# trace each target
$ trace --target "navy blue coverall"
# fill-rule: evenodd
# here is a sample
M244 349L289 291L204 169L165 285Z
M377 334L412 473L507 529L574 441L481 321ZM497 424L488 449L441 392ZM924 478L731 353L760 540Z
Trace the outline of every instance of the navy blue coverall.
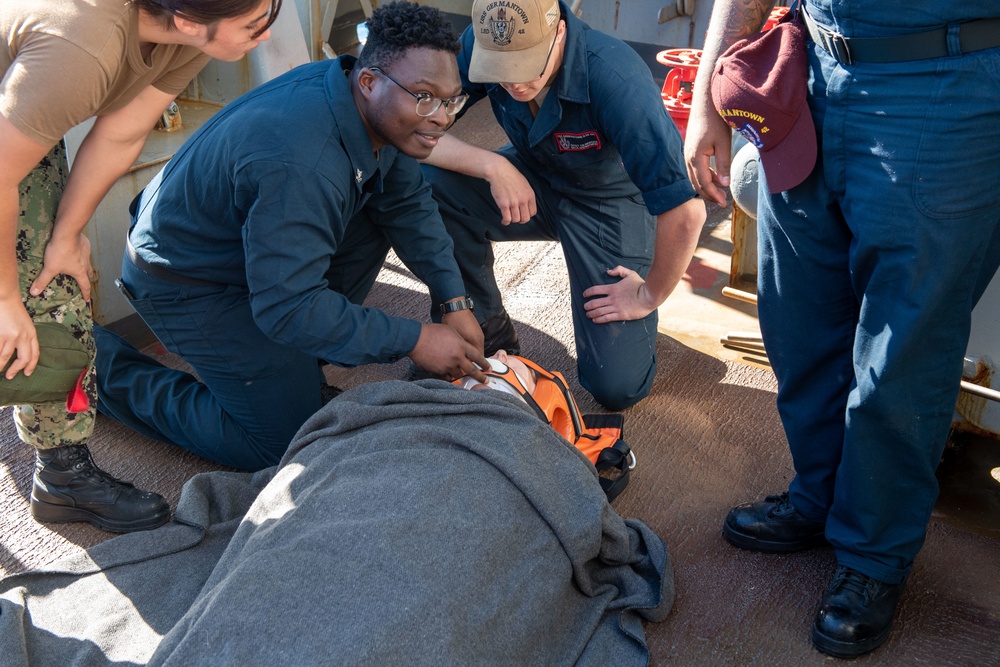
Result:
M449 239L417 162L388 145L375 153L352 96L347 74L356 60L344 55L337 60L301 66L230 103L195 134L143 192L129 240L142 260L182 276L180 281L149 274L124 257L123 280L135 309L164 345L189 363L200 378L160 365L105 329L98 332L99 410L143 433L228 465L255 470L276 463L301 424L321 406L319 360L346 367L375 362L392 362L412 352L420 335L420 323L360 305L373 284L390 246L440 301L466 294Z
M809 12L817 22L850 37L883 37L924 31L950 24L949 56L895 63L841 65L809 40L810 104L818 134L820 158L806 182L780 195L761 197L759 213L759 318L766 348L778 380L778 405L797 473L788 491L793 505L811 519L824 522L839 563L886 583L902 582L922 544L939 489L935 476L956 405L973 308L997 268L1000 255L1000 168L1000 48L960 53L956 21L1000 16L995 0L944 2L936 0L809 0Z
M498 84L472 84L467 77L474 39L471 27L463 33L459 64L464 90L471 98L465 109L486 96L510 143L499 151L523 174L534 190L538 212L527 224L500 225L501 216L487 181L424 165L447 228L455 242L456 257L480 322L501 312L503 305L494 274L491 241L559 240L568 267L580 383L609 409L624 409L648 395L655 373L656 311L641 320L595 324L585 315L583 291L592 286L617 281L605 272L621 264L645 277L652 265L656 217L695 197L684 167L681 139L646 65L626 43L591 28L561 4L567 26L564 60L535 118L526 103L516 101Z

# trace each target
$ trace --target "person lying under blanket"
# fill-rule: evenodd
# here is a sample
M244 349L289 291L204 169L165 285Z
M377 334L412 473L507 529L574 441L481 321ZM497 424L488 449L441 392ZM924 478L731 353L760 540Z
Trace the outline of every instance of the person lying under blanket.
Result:
M278 465L256 473L210 472L187 482L173 520L161 529L117 537L56 565L0 580L0 654L7 665L49 664L184 665L366 664L447 665L646 665L649 660L642 622L664 620L674 600L673 574L666 545L644 521L623 518L610 506L592 464L518 397L497 391L465 391L439 380L377 382L348 389L305 422Z
M610 501L615 499L627 486L630 472L636 465L635 455L624 440L624 417L619 414L582 414L562 373L547 370L527 359L501 349L488 358L490 369L483 369L488 381L484 384L469 375L451 383L466 389L477 390L492 389L518 397L530 407L538 416L583 453L595 466L600 476L600 483Z

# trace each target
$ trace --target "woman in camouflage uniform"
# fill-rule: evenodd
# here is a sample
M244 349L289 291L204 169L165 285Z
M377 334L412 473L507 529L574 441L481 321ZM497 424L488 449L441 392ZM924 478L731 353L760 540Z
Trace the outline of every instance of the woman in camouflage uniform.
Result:
M157 118L211 57L235 62L267 37L282 0L4 0L0 11L0 299L0 383L34 373L40 353L35 323L58 322L90 353L91 362L76 387L80 400L14 406L14 418L20 438L38 451L30 506L34 517L43 522L87 521L104 529L120 532L154 528L168 520L169 506L160 495L141 491L96 468L86 444L93 430L96 400L93 364L94 347L90 306L90 243L82 230L114 182L132 166ZM98 117L75 158L73 173L69 173L62 137L70 128L91 117Z

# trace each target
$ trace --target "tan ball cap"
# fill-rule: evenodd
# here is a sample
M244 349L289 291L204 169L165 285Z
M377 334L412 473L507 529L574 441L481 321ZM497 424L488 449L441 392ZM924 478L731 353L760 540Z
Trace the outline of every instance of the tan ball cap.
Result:
M470 63L469 76L470 81L480 83L527 83L540 77L549 55L560 16L558 0L475 0L472 9L472 24L475 40Z

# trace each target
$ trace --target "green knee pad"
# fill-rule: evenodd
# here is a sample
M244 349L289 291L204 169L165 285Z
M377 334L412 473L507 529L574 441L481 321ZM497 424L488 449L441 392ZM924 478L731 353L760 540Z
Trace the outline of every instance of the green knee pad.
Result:
M65 401L89 363L89 356L85 348L68 329L57 323L36 323L36 327L40 351L38 364L31 376L25 376L23 372L19 373L10 381L3 376L13 361L9 362L0 373L0 405L17 405Z

